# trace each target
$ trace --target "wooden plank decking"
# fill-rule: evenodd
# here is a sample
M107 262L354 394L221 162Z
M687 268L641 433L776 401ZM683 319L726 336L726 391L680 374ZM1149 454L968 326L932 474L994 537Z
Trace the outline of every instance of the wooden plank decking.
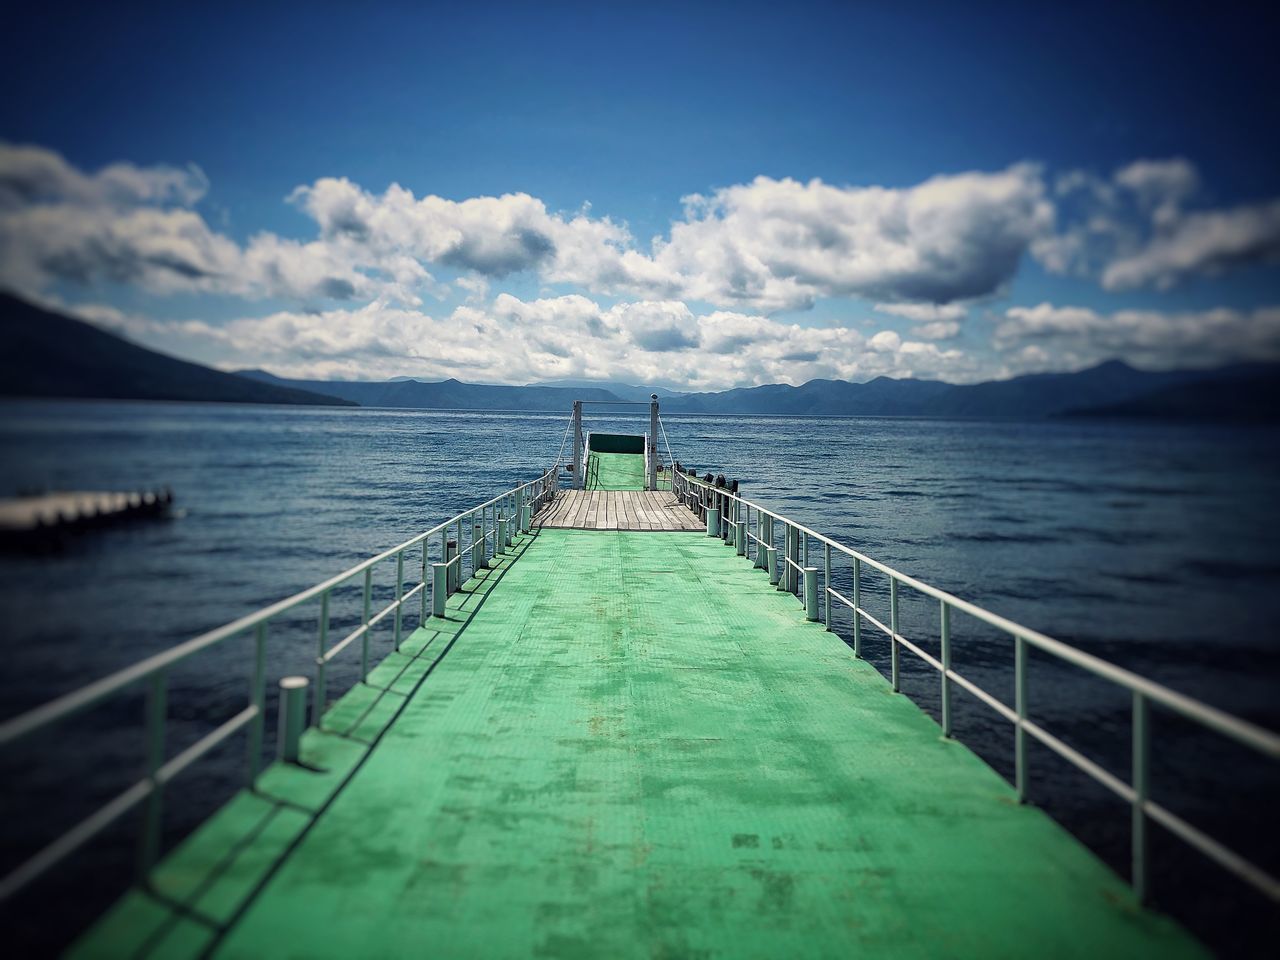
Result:
M704 531L705 525L669 491L601 490L567 490L560 492L555 501L539 513L533 520L534 527L609 530Z

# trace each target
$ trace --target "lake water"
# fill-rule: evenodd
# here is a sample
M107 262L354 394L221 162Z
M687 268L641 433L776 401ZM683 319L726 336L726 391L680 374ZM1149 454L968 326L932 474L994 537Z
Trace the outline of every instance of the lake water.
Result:
M996 423L866 419L668 417L663 420L676 459L741 481L743 493L921 579L1238 715L1279 729L1280 620L1280 434L1273 428L1077 422ZM33 489L174 489L178 510L173 519L101 531L52 556L0 556L0 609L4 625L0 715L6 717L313 584L515 484L553 463L568 419L566 415L127 403L9 402L0 407L0 495ZM136 778L141 766L140 698L115 701L5 759L4 869ZM1275 774L1245 754L1161 714L1155 716L1155 797L1277 870L1278 848L1262 809L1275 797ZM1031 716L1127 779L1129 697L1109 685L1036 656L1031 663ZM1124 807L1043 750L1032 750L1032 796L1121 870L1127 858L1128 814ZM245 644L235 642L203 655L174 673L171 690L171 752L244 706L248 669ZM1157 898L1206 934L1228 943L1240 922L1226 893L1196 915L1189 890L1225 884L1220 873L1157 837L1158 867L1198 879L1157 881ZM171 841L229 795L244 775L243 749L227 748L208 759L175 789L166 822ZM73 880L54 880L50 890L75 893L80 906L63 927L100 905L133 853L123 825L72 863ZM1011 642L969 620L954 628L956 667L1012 703ZM1002 772L1011 770L1012 738L1007 725L965 695L957 704L957 733ZM307 669L314 652L315 611L302 611L272 628L272 677ZM937 607L903 594L903 633L936 650ZM904 689L937 715L937 678L904 653ZM592 417L591 429L642 432L644 419ZM867 575L864 595L888 610L884 585ZM868 633L867 654L883 668L887 648ZM339 691L354 675L345 665L334 680ZM837 565L836 585L848 589L849 571ZM390 575L377 588L389 596Z

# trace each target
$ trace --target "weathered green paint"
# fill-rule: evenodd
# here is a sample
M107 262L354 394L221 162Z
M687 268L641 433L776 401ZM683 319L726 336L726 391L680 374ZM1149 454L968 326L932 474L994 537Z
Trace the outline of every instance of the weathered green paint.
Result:
M683 534L547 530L527 537L449 600L446 620L432 620L336 705L303 741L304 767L273 766L262 775L260 793L240 795L157 868L155 890L183 906L182 913L139 891L132 892L76 946L78 955L192 955L207 950L229 957L471 956L502 957L1195 956L1200 950L1173 922L1139 908L1127 886L1039 810L1018 804L1011 788L821 626L806 622L802 606L717 540Z
M613 453L601 453L593 450L589 453L586 478L586 490L644 490L646 482L645 473L645 463L643 454Z

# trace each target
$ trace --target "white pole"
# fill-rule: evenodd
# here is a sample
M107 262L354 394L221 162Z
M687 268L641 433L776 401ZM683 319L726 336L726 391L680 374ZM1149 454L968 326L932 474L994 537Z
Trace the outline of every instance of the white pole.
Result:
M647 489L651 491L657 491L657 459L658 455L657 440L659 427L658 416L659 404L657 395L652 393L650 407L650 426L648 438L648 466Z
M578 489L584 488L583 465L582 402L576 399L573 404L573 429L574 435L573 458L573 488Z

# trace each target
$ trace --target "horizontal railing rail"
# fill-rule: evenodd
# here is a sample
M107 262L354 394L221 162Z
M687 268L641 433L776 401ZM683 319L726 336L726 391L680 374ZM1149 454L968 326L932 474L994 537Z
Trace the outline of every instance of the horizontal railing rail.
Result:
M1149 900L1148 820L1157 822L1186 843L1275 902L1280 902L1280 880L1152 799L1149 794L1151 750L1150 709L1153 704L1250 749L1269 760L1280 759L1280 736L916 579L789 518L693 475L673 472L673 490L684 503L707 520L707 535L720 537L769 573L770 582L802 598L808 620L820 620L832 631L832 601L853 611L853 654L862 657L864 622L890 640L890 684L900 693L900 649L907 650L940 675L941 726L946 737L953 736L952 686L962 688L1015 727L1014 786L1019 800L1026 800L1028 776L1027 737L1038 741L1130 805L1131 859L1130 881L1140 901ZM1126 782L1028 717L1027 650L1029 646L1128 690L1131 696L1132 738L1132 771ZM1011 637L1014 642L1014 705L1009 705L952 668L951 615L957 610ZM940 657L935 657L902 634L899 625L900 588L906 588L938 602ZM864 568L888 577L890 624L886 624L865 608L861 597ZM852 598L837 590L832 583L832 552L852 561ZM808 563L812 545L823 553L821 603L818 588L819 568ZM783 548L777 546L778 528L782 528Z
M308 589L175 646L0 724L0 750L71 718L111 698L141 686L146 686L145 776L31 856L0 879L0 903L19 892L130 811L147 804L139 839L139 866L145 874L160 855L163 787L236 732L249 728L247 781L252 787L261 771L266 709L266 657L269 623L302 605L320 600L311 726L319 726L328 707L326 684L328 664L357 641L362 641L360 680L366 682L369 674L369 637L373 628L390 616L393 620L394 650L401 649L404 605L420 597L420 622L426 622L430 594L432 614L443 616L443 596L437 594L437 584L450 594L462 584L463 558L468 557L473 575L487 566L489 555L502 552L517 528L528 533L531 517L557 493L557 470L553 467L539 476L463 512ZM165 756L169 671L198 653L251 632L254 638L254 662L247 707L170 759ZM360 625L330 646L330 595L359 577L363 584L363 609ZM372 573L377 566L394 559L396 564L395 599L376 612L372 611ZM405 554L421 548L419 582L405 591ZM438 538L439 564L429 562L433 538ZM439 566L447 576L429 575L428 567ZM463 550L464 530L469 526L469 545Z

